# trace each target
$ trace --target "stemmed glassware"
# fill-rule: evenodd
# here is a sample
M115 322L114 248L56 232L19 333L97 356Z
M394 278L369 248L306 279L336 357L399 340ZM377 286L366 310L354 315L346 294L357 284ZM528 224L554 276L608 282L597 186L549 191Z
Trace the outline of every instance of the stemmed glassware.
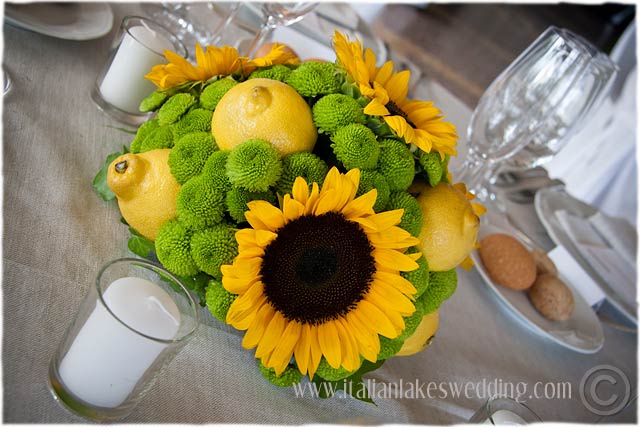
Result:
M489 184L498 168L511 158L514 163L523 166L531 166L539 164L550 158L566 143L569 135L580 123L596 103L601 100L616 72L616 67L609 57L587 41L567 30L550 27L543 33L496 78L482 96L472 116L468 131L468 154L455 179L463 181L482 200L489 203L495 197L489 190Z
M287 26L296 23L317 6L317 3L304 2L294 3L289 3L270 2L263 3L261 8L264 18L264 20L259 31L244 52L242 52L243 56L251 57L255 52L269 37L273 31L280 26Z

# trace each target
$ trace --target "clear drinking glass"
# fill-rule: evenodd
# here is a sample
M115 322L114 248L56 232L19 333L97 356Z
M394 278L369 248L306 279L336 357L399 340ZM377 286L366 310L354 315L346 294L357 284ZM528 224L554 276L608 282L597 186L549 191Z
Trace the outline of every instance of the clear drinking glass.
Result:
M533 144L526 155L528 164L535 164L534 157L548 157L557 151L566 141L566 137L600 98L615 72L615 66L607 56L583 39L567 30L550 27L542 34L497 77L482 96L472 116L468 131L468 154L456 179L464 181L479 198L485 201L492 198L488 186L498 167L529 144Z
M542 422L539 416L526 405L508 397L501 397L497 396L489 399L472 417L469 421L472 424L514 425L521 425L533 423L538 423Z
M289 3L269 2L262 4L262 12L264 16L264 20L259 31L249 45L245 52L243 52L243 56L251 57L255 52L269 37L273 31L278 27L291 25L301 20L306 14L310 12L316 7L318 3L298 2L300 3Z
M80 416L99 421L115 420L126 417L152 386L157 376L194 334L199 323L198 307L186 288L175 276L154 263L142 259L124 258L109 262L100 270L95 283L82 303L76 316L63 339L50 364L49 375L50 388L55 399L66 408Z

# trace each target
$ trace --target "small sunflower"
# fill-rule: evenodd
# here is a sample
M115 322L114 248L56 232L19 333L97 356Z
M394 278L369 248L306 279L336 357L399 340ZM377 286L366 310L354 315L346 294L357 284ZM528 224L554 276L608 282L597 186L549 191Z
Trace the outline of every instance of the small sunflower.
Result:
M220 48L212 46L207 46L205 52L198 43L196 46L196 60L197 66L192 65L188 60L173 52L165 50L164 54L169 64L162 64L154 66L150 72L144 76L161 89L167 89L191 81L205 81L215 76L225 76L233 74L240 68L241 62L237 50L234 48L226 46Z
M393 62L389 61L380 67L376 67L376 56L370 48L363 51L362 46L359 41L351 42L343 35L336 31L334 35L334 47L339 62L358 87L363 95L371 99L370 103L364 109L365 114L382 117L390 128L399 136L405 139L406 143L415 145L425 152L437 151L443 160L446 154L456 155L457 132L454 125L443 121L444 117L439 109L430 102L407 99L410 71L394 72Z
M375 189L356 198L361 171L354 169L343 175L335 167L328 172L321 190L315 182L311 189L303 178L297 177L291 195L285 194L280 209L264 201L249 201L246 217L252 228L239 230L236 235L240 251L232 265L222 266L223 284L226 290L238 296L229 309L226 321L237 329L246 331L242 344L245 349L256 349L255 355L265 367L274 369L277 375L285 371L293 356L300 372L313 377L322 358L332 367L354 371L358 369L362 358L375 362L380 351L380 336L395 339L405 328L404 318L415 312L413 300L417 289L399 273L416 269L420 253L406 254L406 249L417 244L418 240L397 226L403 214L402 209L375 214L373 208L376 198Z
M261 68L276 65L296 65L300 62L298 57L290 49L286 49L286 45L277 43L274 43L271 48L271 51L266 55L262 57L252 59L244 58L241 59L242 63L242 71L243 75L247 76L253 72L257 68Z

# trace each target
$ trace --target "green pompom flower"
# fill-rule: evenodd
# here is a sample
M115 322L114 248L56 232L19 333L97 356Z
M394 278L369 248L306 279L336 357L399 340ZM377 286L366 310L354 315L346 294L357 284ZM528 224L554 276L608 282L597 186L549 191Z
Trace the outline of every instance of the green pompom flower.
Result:
M366 124L366 117L363 111L363 107L359 105L357 101L351 97L341 94L330 94L319 99L312 108L314 122L320 133L334 134L340 128L352 123Z
M352 371L348 371L341 366L338 369L331 367L323 356L316 370L316 375L325 380L330 381L338 381L348 377L355 373L357 370Z
M196 231L215 225L221 222L223 218L225 210L225 193L202 175L199 175L191 179L181 187L176 200L176 211L178 219L187 226Z
M337 158L344 166L348 170L356 168L365 169L371 169L375 168L379 158L380 148L375 135L369 128L361 124L353 123L338 129L331 137L332 144L331 145Z
M244 213L248 210L247 203L254 200L265 200L272 204L275 204L276 200L275 194L271 191L261 192L252 192L242 187L232 187L230 191L227 192L226 197L226 201L227 209L232 219L238 223L247 222Z
M199 108L190 111L177 122L172 125L176 140L187 134L195 132L205 132L210 133L211 129L212 112L208 110Z
M390 358L394 356L402 347L404 340L399 338L392 339L382 336L379 337L380 343L380 351L378 355L378 360L382 360Z
M220 270L220 265L231 264L238 253L238 245L235 238L235 231L224 224L221 224L196 232L191 239L191 253L194 260L199 269L219 280L222 280L222 274Z
M212 279L207 286L205 297L206 305L213 316L222 322L226 324L226 318L229 308L238 296L229 292L224 288L221 282Z
M209 157L218 149L210 133L204 132L194 132L184 136L176 142L169 155L168 163L171 171L178 183L183 184L196 175L200 174Z
M335 64L328 62L310 61L301 64L297 69L293 70L285 82L293 87L299 93L305 97L312 97L340 92L341 86L336 74Z
M157 118L161 126L169 125L177 121L196 103L196 99L191 94L185 93L179 93L174 95L165 102L159 110L157 114Z
M424 292L416 301L416 306L421 304L424 314L428 314L438 309L445 300L452 296L456 289L457 285L457 273L455 268L448 271L440 272L429 272L429 283L426 290Z
M419 151L418 159L419 163L422 167L428 179L429 183L432 187L436 186L441 182L444 172L443 162L441 162L439 153L435 152L430 153L426 153L423 151Z
M216 187L221 189L225 193L231 190L232 186L226 173L226 166L228 158L231 152L230 150L225 150L223 151L216 151L207 160L202 170L201 174Z
M227 175L232 184L242 187L250 191L267 191L269 187L275 184L281 176L282 170L282 162L276 149L269 142L262 140L256 139L246 141L231 150L226 167L227 171Z
M272 383L277 386L282 387L289 387L300 382L302 379L302 375L296 367L289 366L277 377L273 368L268 368L263 365L259 363L260 370L263 376Z
M272 66L259 69L251 73L248 79L259 78L265 78L285 82L291 73L292 72L291 68L290 68L285 65L281 64L277 64Z
M238 84L233 78L229 77L215 81L204 88L200 96L200 105L205 109L213 111L222 97L232 88Z
M152 119L142 124L138 129L136 135L130 144L130 152L135 154L139 153L143 142L145 138L151 134L155 130L159 128L159 124L157 119Z
M386 178L391 191L403 191L407 190L414 180L415 172L415 164L413 156L405 144L399 141L392 139L384 139L380 144L380 154L378 164L378 169L382 175Z
M150 112L158 110L164 103L167 99L166 93L159 91L154 91L141 102L139 109L142 112Z
M172 148L174 145L175 138L173 132L171 128L167 126L161 126L151 132L142 142L140 146L140 153L150 151L155 149Z
M282 195L291 193L295 179L302 176L310 187L314 181L321 187L327 174L329 169L326 163L319 157L311 153L302 152L288 155L282 159L283 166L282 174L276 185L276 191Z
M389 186L386 179L378 172L374 170L362 170L358 189L356 194L358 197L369 192L373 189L377 189L377 197L373 208L375 212L380 212L385 209L388 203L390 195Z
M402 333L398 338L399 340L403 341L403 342L413 334L422 320L424 316L421 306L416 306L416 311L410 316L403 318L405 323L405 328Z
M401 272L401 276L413 284L417 291L416 295L413 296L417 298L424 294L430 283L430 275L428 262L423 254L416 262L419 267L414 270L406 272ZM410 248L406 253L413 253L420 252L414 248Z
M412 195L404 191L400 191L391 193L387 207L387 210L404 209L404 212L399 227L407 231L414 237L418 237L422 228L423 220L422 211L418 202Z
M198 274L198 268L191 255L190 245L192 234L190 230L177 220L171 220L164 224L160 229L156 237L155 244L156 254L158 259L167 270L179 276L192 276Z

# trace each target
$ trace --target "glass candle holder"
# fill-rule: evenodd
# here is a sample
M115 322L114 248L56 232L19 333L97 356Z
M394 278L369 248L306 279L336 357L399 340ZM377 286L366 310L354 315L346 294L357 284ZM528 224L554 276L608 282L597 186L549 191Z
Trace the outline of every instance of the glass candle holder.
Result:
M51 391L55 399L72 412L83 417L99 421L110 421L126 417L151 387L160 371L166 366L195 333L199 322L197 305L185 286L172 274L155 264L142 259L124 258L109 262L99 271L96 281L81 305L75 319L69 328L50 364L49 377Z
M520 403L513 399L506 397L492 397L475 413L469 421L472 424L514 425L522 425L531 423L542 422L539 416L524 404Z
M91 97L98 107L120 122L136 126L148 119L150 113L144 113L139 110L140 102L156 89L155 85L143 77L152 70L154 65L167 63L163 52L168 49L186 58L188 52L182 42L172 33L159 24L147 18L132 16L127 16L123 20L120 28L114 40L105 65L99 74L91 93Z

